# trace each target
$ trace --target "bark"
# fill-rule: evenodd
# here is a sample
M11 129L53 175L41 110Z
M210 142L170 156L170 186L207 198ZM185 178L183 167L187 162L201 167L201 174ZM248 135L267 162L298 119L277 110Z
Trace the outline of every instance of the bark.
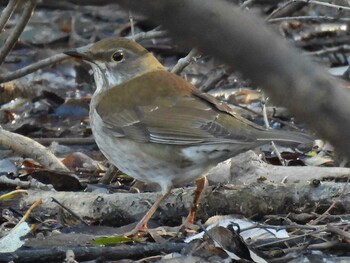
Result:
M348 185L347 183L322 182L318 184L311 183L289 184L255 183L248 185L227 185L205 188L198 211L198 218L206 220L208 217L216 215L239 214L249 217L254 215L256 219L269 214L286 214L290 212L314 212L321 213L334 202L343 201L331 212L336 213L350 213L350 196L346 194ZM160 193L141 193L135 194L127 193L104 194L80 192L49 192L37 190L29 190L28 195L21 200L22 207L28 207L38 199L43 198L42 210L46 213L57 213L57 205L50 200L52 196L85 220L98 221L106 221L114 225L124 225L140 219L160 195ZM173 190L169 197L162 203L154 218L169 222L180 223L181 217L186 215L191 207L194 188L179 189Z

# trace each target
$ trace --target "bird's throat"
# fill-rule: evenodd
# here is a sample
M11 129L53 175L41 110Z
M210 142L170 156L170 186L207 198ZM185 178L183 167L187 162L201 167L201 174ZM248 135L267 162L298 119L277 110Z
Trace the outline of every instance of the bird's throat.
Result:
M140 76L148 73L152 71L166 70L158 60L152 55L152 54L148 53L143 56L135 60L130 63L127 62L118 64L112 63L90 63L93 69L94 76L96 87L96 92L100 92L108 90Z

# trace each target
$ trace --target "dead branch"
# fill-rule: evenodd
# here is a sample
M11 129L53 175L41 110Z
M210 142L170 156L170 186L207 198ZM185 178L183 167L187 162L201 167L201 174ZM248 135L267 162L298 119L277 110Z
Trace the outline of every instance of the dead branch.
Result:
M66 251L69 249L73 250L75 255L75 259L80 261L93 260L102 256L105 260L119 260L127 258L131 258L135 259L142 258L146 256L158 255L164 253L179 252L188 244L180 243L173 243L169 242L162 244L157 244L153 243L149 244L121 245L110 247L101 246L99 247L84 247L71 245L77 242L75 240L66 240L66 246L57 246L45 248L38 246L38 248L20 249L12 253L1 253L0 258L0 262L8 262L12 261L23 262L63 262L66 256ZM43 240L42 245L47 244L47 241Z
M33 140L22 135L10 132L0 128L0 145L4 147L9 148L14 151L20 154L31 158L35 160L41 164L46 168L53 170L64 171L68 171L67 167L45 147Z
M52 65L56 64L66 59L68 59L68 56L64 54L57 54L55 55L37 62L18 70L17 71L5 73L0 75L0 83L6 82L12 80L22 77L35 71L42 68Z
M16 25L12 30L5 42L2 46L0 50L0 65L2 64L5 58L14 46L18 39L20 35L23 31L29 20L37 3L37 0L26 0L23 6L23 12Z
M205 219L211 216L221 214L242 214L248 217L270 214L285 214L289 212L303 212L316 211L318 207L329 207L344 191L345 183L339 183L323 182L317 185L305 183L299 184L286 184L256 183L248 185L226 185L219 187L209 187L204 191L198 213L198 218ZM23 208L30 206L36 200L43 199L42 209L47 213L57 211L57 205L51 201L51 197L56 199L74 212L84 220L101 221L105 220L123 225L139 220L144 213L149 209L150 205L159 197L160 193L143 193L139 194L125 193L106 194L79 192L51 192L28 190L28 196L22 199L21 204ZM174 189L171 194L162 204L155 217L164 221L170 221L179 220L187 214L192 204L194 188ZM350 197L346 193L342 198L342 205L332 212L350 213Z
M350 176L350 168L332 167L297 166L287 166L287 167L271 165L264 162L254 151L248 151L232 158L220 164L211 170L208 175L208 179L211 184L227 183L240 185L254 183L258 181L277 183L299 183L306 184L317 180L321 181L328 180L336 180L347 181Z
M19 0L10 0L7 5L2 12L0 18L0 32L2 32L4 28L5 25L9 19L12 15L17 5L18 1Z

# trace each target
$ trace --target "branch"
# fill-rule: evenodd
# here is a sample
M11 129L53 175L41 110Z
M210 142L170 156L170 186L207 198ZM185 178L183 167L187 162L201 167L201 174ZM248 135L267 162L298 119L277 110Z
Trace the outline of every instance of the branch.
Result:
M338 201L347 184L340 183L323 182L317 185L308 183L294 184L257 183L246 185L235 185L209 186L203 192L198 211L198 218L203 219L216 215L233 214L241 214L247 217L255 215L260 216L270 214L286 214L290 212L307 213L311 211L316 212L318 208L327 207ZM43 198L42 208L46 214L57 210L57 204L51 202L49 197L53 197L70 209L84 220L116 222L123 225L139 220L162 193L117 193L111 194L79 192L53 192L28 190L28 195L21 200L21 207L30 206L34 201ZM154 218L162 221L181 222L181 216L186 216L192 205L194 188L179 188L173 190L169 197L163 201ZM350 195L343 195L341 210L335 210L334 212L350 214Z
M38 62L32 64L16 71L0 75L0 83L7 82L24 76L33 72L37 70L57 63L70 58L66 55L61 53L62 54L57 54L48 58L42 60Z
M0 21L0 34L3 30L5 25L13 13L17 5L18 1L19 0L10 0L8 4L1 14Z
M18 39L20 35L23 31L29 20L37 3L37 0L27 0L23 6L24 11L22 15L16 24L16 25L12 30L12 31L1 48L0 51L0 65L2 64L4 60L7 55L11 50L15 44Z
M0 145L4 147L9 148L14 151L18 153L29 157L37 161L45 167L52 170L69 171L67 167L45 147L31 139L16 133L12 133L1 128L0 129Z

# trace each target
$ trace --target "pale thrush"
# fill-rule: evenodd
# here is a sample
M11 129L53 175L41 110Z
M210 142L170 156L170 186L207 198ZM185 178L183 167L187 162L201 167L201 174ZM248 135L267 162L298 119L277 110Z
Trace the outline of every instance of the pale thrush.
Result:
M65 51L66 54L89 62L93 69L96 86L96 90L92 97L90 108L90 120L93 134L98 146L107 159L125 173L139 180L150 183L156 183L160 185L163 195L152 207L131 233L147 228L147 222L156 210L163 199L169 194L172 187L176 185L182 185L202 177L207 171L218 163L245 151L264 144L269 141L290 141L304 143L310 141L310 137L301 133L265 129L245 119L233 111L228 105L201 91L182 78L167 71L165 67L149 52L138 44L125 38L111 37L86 47Z

